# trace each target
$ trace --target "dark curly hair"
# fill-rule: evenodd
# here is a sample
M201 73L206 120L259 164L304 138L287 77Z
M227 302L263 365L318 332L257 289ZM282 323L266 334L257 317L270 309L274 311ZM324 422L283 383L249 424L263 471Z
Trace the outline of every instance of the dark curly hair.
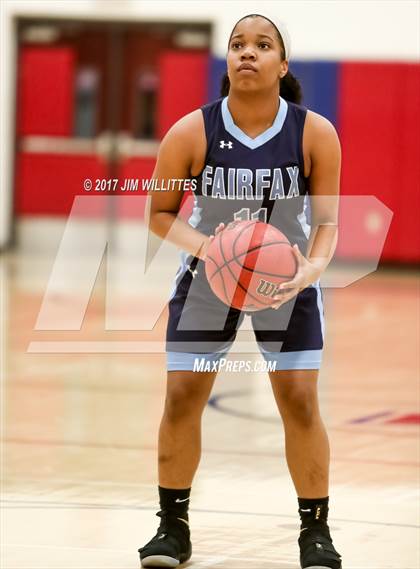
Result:
M279 82L279 91L284 99L293 103L301 104L303 95L301 86L297 78L289 71ZM235 25L229 37L229 43L234 30L239 22L246 18L263 17L274 26L281 49L281 55L282 59L285 59L285 48L282 36L273 22L264 16L257 14L250 14L240 19ZM230 87L230 81L227 72L223 76L221 82L220 96L224 97L228 95Z

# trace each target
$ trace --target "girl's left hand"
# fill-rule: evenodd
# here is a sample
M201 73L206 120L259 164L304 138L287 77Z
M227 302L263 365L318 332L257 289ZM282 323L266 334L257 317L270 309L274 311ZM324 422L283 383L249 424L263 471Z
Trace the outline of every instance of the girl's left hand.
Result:
M292 280L281 284L279 288L281 292L273 297L274 301L270 308L277 309L283 304L290 300L302 290L314 282L319 278L321 273L320 269L307 260L301 253L297 244L295 244L292 249L297 261L298 268L296 273Z

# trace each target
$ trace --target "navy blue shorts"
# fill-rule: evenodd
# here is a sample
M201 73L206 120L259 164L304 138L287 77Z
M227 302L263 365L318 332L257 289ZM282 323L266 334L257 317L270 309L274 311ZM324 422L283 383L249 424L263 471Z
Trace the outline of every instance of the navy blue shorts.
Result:
M248 312L230 308L220 301L210 288L205 273L204 262L190 256L188 260L195 267L194 274L185 264L180 268L176 277L174 290L169 302L169 317L166 338L167 363L168 371L194 370L194 362L198 357L213 362L225 357L235 339L237 331L246 313L250 315L257 344L264 358L268 361L275 362L275 370L302 369L319 369L322 357L324 329L324 317L322 293L319 282L303 290L293 299L283 305L277 310L270 308L255 312Z

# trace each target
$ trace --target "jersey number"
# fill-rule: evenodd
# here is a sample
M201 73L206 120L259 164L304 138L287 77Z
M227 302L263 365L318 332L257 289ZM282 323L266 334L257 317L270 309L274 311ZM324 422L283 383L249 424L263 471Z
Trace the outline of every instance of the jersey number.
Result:
M267 208L263 207L265 208L260 208L252 213L251 214L250 208L243 208L234 213L234 220L239 221L239 220L244 221L254 220L258 220L267 223Z

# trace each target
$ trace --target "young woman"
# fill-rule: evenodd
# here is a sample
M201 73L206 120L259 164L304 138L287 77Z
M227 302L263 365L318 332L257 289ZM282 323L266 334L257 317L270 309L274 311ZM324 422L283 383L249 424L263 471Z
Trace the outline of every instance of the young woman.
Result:
M327 522L328 509L329 444L318 406L317 382L323 346L323 309L319 279L334 253L337 230L337 198L339 190L340 148L335 129L326 119L300 106L300 86L288 70L289 44L286 34L265 16L250 14L238 21L229 38L226 75L223 81L221 98L185 116L173 126L162 141L153 177L159 179L195 178L197 182L194 210L188 224L177 217L183 192L157 192L151 197L150 228L160 237L169 239L186 252L170 301L167 335L168 374L165 407L159 434L159 467L160 527L152 540L139 550L142 567L174 567L191 558L191 548L188 511L191 485L200 460L201 446L201 418L217 373L194 371L194 362L198 356L214 363L229 350L243 316L242 312L225 306L211 291L205 277L204 260L213 235L235 219L261 219L280 228L294 245L298 272L267 309L251 313L257 343L265 359L276 363L276 371L269 373L273 393L284 424L287 462L298 497L301 530L299 540L301 568L341 569L341 558L333 546ZM311 226L306 217L308 195L311 208Z

